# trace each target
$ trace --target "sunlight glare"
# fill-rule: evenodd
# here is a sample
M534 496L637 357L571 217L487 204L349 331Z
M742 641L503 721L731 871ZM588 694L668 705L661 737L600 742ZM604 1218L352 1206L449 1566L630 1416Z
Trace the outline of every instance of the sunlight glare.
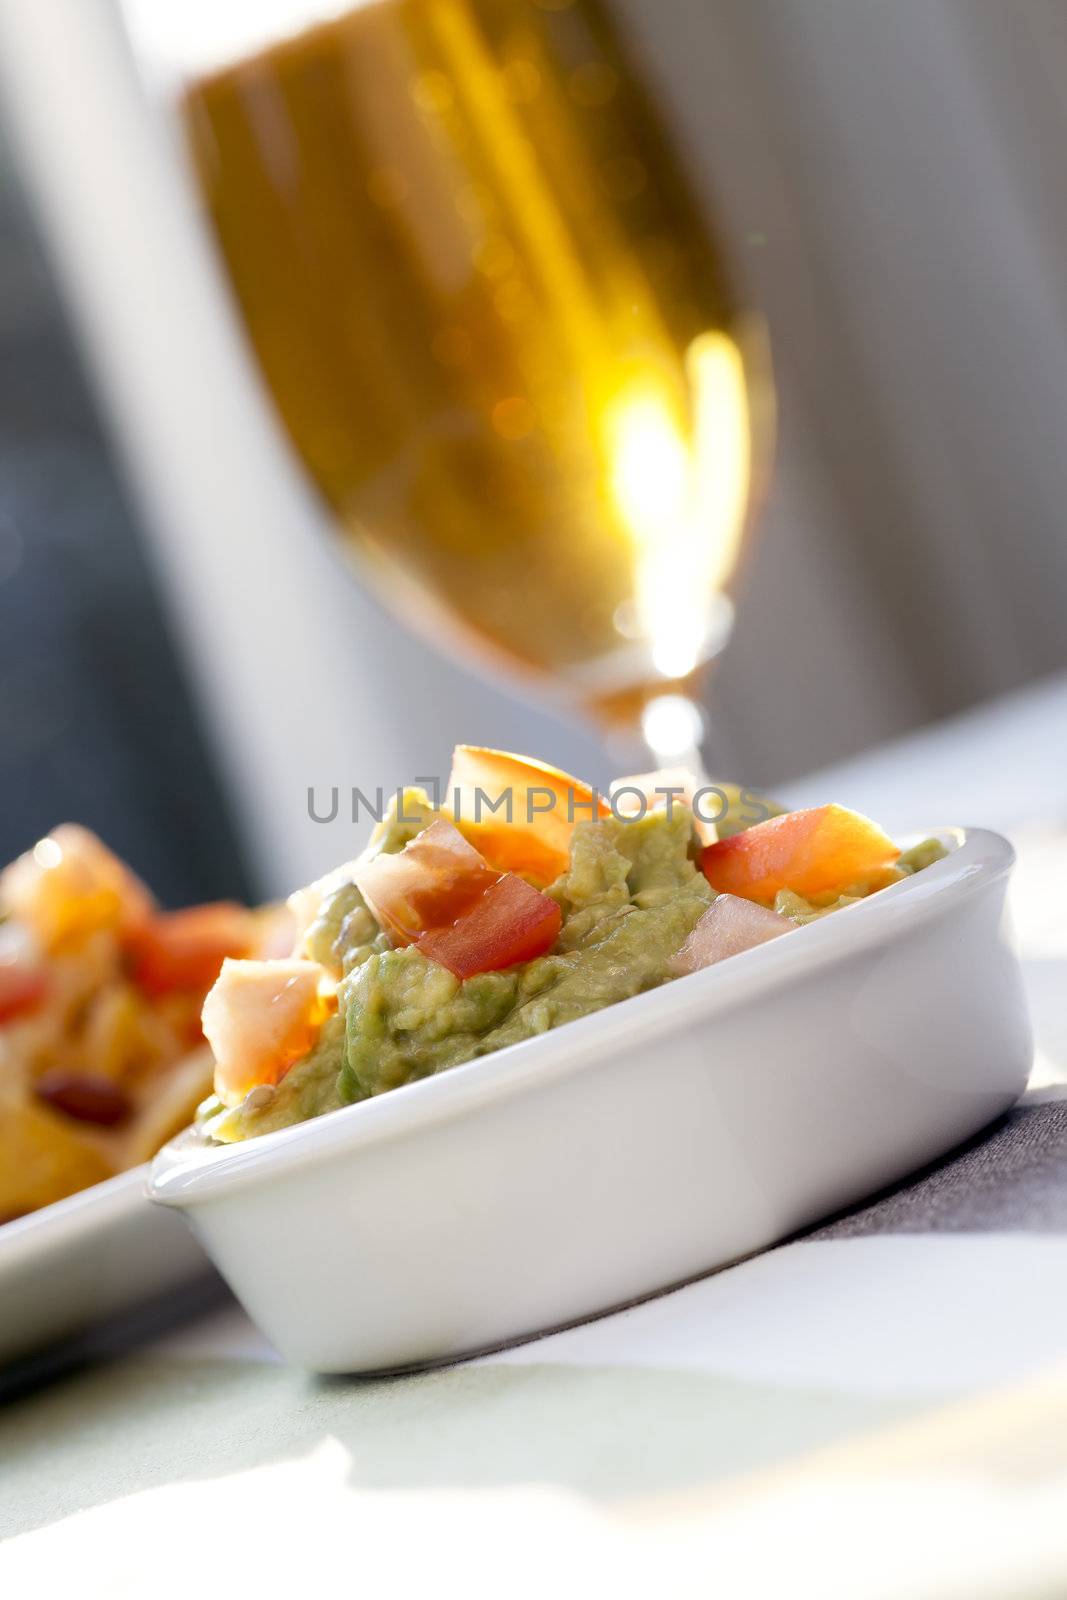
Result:
M707 332L694 341L685 355L693 406L692 445L668 386L654 377L632 382L607 410L606 423L610 490L621 520L636 553L636 610L657 671L667 678L685 678L708 653L715 597L732 573L739 551L748 496L750 472L749 414L743 361L737 345L723 333Z

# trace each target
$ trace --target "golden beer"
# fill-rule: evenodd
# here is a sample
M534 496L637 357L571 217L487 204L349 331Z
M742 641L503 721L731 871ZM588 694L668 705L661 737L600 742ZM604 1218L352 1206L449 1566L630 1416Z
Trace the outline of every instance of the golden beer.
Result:
M423 627L456 631L523 669L561 679L587 703L605 705L651 685L684 679L721 641L749 498L754 368L723 261L683 181L638 70L607 10L585 0L377 0L190 84L182 106L196 172L249 337L290 436L348 539Z

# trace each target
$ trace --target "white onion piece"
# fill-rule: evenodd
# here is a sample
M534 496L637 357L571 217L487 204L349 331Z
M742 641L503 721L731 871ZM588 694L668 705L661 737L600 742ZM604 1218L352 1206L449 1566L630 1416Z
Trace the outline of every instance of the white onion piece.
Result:
M768 941L793 929L795 925L788 918L744 898L722 892L709 906L669 965L675 974L689 974Z

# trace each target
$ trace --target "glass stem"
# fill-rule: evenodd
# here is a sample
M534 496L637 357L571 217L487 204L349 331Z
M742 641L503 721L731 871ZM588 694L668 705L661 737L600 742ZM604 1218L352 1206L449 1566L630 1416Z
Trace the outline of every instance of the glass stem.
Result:
M641 715L641 734L650 753L653 768L682 768L690 772L699 783L709 782L702 752L707 733L705 714L696 700L687 694L673 692L655 696L646 703Z

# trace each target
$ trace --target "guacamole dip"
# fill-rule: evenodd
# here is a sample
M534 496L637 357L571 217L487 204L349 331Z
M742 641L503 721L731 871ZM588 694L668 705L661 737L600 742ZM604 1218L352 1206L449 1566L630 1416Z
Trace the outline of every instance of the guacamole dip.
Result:
M674 979L676 955L717 896L701 866L701 849L687 804L651 809L640 818L607 816L572 828L567 869L543 891L559 910L558 933L541 956L462 979L411 943L395 948L354 882L354 863L315 887L315 914L298 947L299 967L316 962L336 996L336 1009L321 1023L314 1046L273 1084L262 1084L229 1110L208 1101L201 1116L206 1134L227 1143L293 1124L428 1076L582 1017ZM830 913L926 865L944 852L936 841L927 841L884 867L871 879L805 898L788 887L780 890L772 908L795 925ZM421 791L406 790L361 860L397 854L442 817Z
M560 907L563 925L552 952L507 971L483 973L461 981L413 947L391 949L352 882L335 885L305 939L307 953L339 977L337 1015L328 1020L312 1053L292 1067L264 1104L246 1103L211 1118L207 1129L215 1139L241 1139L294 1123L437 1072L537 1034L664 983L671 977L668 964L715 895L692 858L690 812L679 804L670 817L660 808L639 821L582 822L574 829L570 869L547 891ZM410 824L383 838L383 848L397 850L414 835ZM435 813L426 806L424 827ZM414 814L409 798L403 814Z

